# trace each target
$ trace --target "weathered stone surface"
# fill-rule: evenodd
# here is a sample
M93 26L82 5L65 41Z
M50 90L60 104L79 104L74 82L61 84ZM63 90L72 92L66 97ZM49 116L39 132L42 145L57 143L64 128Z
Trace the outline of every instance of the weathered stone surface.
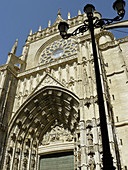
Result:
M65 40L62 40L58 32L58 23L63 20L59 11L57 19L53 25L49 21L48 28L42 31L40 27L38 32L33 34L31 30L23 50L23 54L19 57L15 56L17 45L17 40L8 56L8 60L5 66L0 66L0 141L1 165L0 169L27 169L37 170L39 166L39 157L43 154L49 154L59 152L63 152L74 151L74 169L78 169L79 167L83 170L88 168L92 170L95 169L100 170L102 166L102 144L99 117L98 104L94 67L94 64L90 36L88 31L82 35ZM102 82L107 119L111 151L114 160L114 164L117 169L121 169L119 163L123 167L128 165L128 154L127 150L128 144L128 112L128 52L127 48L128 44L128 37L117 40L113 38L112 32L96 29L95 34L96 39L101 71L101 76ZM83 20L86 16L79 11L78 16L74 18L70 18L70 14L68 14L68 23L72 25L68 32L73 31L77 26L81 24ZM95 15L99 17L99 13L95 11ZM19 62L19 67L14 65Z

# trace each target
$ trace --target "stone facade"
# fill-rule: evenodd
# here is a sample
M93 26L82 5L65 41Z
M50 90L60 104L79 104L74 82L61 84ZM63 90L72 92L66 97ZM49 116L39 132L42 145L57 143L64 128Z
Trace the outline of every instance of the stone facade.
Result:
M100 170L102 167L102 146L97 98L93 56L89 31L85 32L83 35L79 35L66 40L62 40L59 34L58 27L58 23L63 20L59 11L56 22L51 26L50 21L47 28L41 31L41 26L35 34L30 33L23 48L22 56L16 57L17 39L11 51L8 55L8 59L6 64L0 67L0 153L0 170L38 170L41 155L70 151L74 151L74 169L79 170ZM96 29L95 33L101 76L106 113L111 151L116 169L127 169L128 165L128 154L127 150L128 132L128 82L128 37L116 40L110 31ZM68 22L70 26L69 32L71 32L80 25L81 25L87 16L79 11L78 16L74 18L70 18L70 14L68 14ZM99 13L95 11L95 16L101 17Z

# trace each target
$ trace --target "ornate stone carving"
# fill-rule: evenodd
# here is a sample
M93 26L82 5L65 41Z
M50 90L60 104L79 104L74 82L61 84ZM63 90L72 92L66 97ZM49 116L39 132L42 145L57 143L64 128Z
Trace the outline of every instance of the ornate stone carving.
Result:
M16 153L14 160L14 165L13 170L17 170L18 169L19 159L19 155Z
M99 102L98 101L98 100L97 96L92 97L94 98L90 97L92 98L86 98L85 101L85 105L89 108L91 104Z
M18 153L20 153L20 148L16 148L16 153L20 154Z
M40 55L39 59L39 63L45 64L49 62L55 61L59 58L60 60L60 58L64 58L74 54L76 54L76 47L77 47L76 43L72 40L71 39L69 40L59 40L55 41L49 45L48 44L47 48L44 49Z
M31 170L34 170L35 166L35 157L36 156L32 155L31 160Z
M82 59L82 63L85 67L87 64L87 59L88 58L84 57Z
M92 121L91 120L87 120L86 123L86 128L89 129L93 128L92 127ZM90 131L91 130L89 130L89 131Z
M14 132L11 136L11 138L14 142L16 138L16 134Z
M30 146L30 139L26 138L25 142L28 147Z
M90 120L89 119L86 123L87 135L88 149L88 155L93 154L94 154L94 150L93 141L93 135L91 129L92 131L92 121Z
M28 158L25 156L23 160L23 170L27 170L27 168Z
M17 140L21 145L22 141L22 137L20 136L18 136Z
M55 126L51 131L46 133L46 136L45 134L42 141L42 145L48 145L55 142L69 142L73 141L73 137L70 132L66 129L65 129L61 126Z
M93 145L93 136L91 132L87 134L88 143L89 145Z
M95 166L95 161L93 155L90 155L89 164L90 170L95 170L96 164Z
M8 147L8 153L12 154L13 150L13 148L12 147Z
M74 78L71 76L69 80L69 84L70 88L72 86L74 86L74 82L75 82Z
M27 156L29 152L29 150L28 149L24 149L24 155Z
M10 154L7 154L6 159L6 169L9 170L10 170L10 164L11 158Z
M34 90L33 88L33 92L37 91L44 87L45 86L52 85L59 86L63 87L64 85L60 82L54 78L49 74L46 74L40 82Z

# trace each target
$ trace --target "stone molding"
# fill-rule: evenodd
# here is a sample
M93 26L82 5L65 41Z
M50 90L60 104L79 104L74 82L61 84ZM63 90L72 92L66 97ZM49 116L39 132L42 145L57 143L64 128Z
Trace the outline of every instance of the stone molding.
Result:
M65 143L57 143L46 146L47 145L43 146L39 146L38 149L39 156L40 155L48 154L53 153L61 152L65 151L63 152L68 151L73 151L74 149L74 143L72 142L67 142Z

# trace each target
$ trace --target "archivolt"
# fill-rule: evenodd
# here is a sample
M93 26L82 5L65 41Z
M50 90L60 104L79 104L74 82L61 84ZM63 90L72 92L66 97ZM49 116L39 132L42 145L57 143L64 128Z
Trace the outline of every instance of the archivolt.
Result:
M37 156L38 151L37 149L41 142L44 134L51 129L51 125L52 127L57 121L58 125L62 124L64 128L69 130L72 134L74 132L79 122L79 100L77 96L68 90L60 87L52 86L48 86L41 89L28 98L26 102L22 105L15 115L15 116L10 122L9 126L7 147L6 156L6 160L9 155L12 159L9 165L5 161L5 169L8 166L13 169L15 164L15 159L17 160L18 159L17 169L22 167L25 166L23 162L24 162L24 159L30 155L30 151L34 156L34 161L36 158L36 154Z

